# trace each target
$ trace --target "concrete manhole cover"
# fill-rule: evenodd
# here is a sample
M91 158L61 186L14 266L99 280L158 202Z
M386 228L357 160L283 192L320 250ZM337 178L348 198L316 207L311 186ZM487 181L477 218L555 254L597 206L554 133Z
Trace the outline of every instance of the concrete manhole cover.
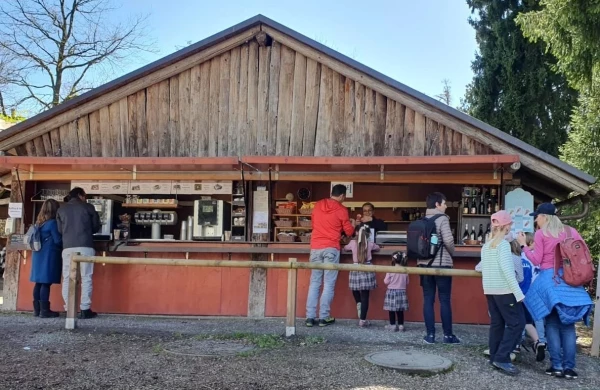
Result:
M373 364L380 366L397 370L403 372L415 374L435 374L447 371L452 367L452 361L441 356L414 351L409 351L393 350L389 351L375 352L370 354L365 357L366 360Z
M179 340L165 345L164 350L169 353L180 355L201 357L218 356L229 356L251 351L257 349L253 346L247 344L242 341L216 340L203 340L190 339L186 340Z

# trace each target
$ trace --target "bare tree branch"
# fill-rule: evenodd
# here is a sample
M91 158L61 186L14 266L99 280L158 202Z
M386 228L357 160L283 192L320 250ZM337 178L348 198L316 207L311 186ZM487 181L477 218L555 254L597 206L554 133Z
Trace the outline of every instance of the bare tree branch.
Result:
M18 69L28 69L19 77L13 77L8 83L14 86L20 91L21 96L15 99L16 103L35 102L37 108L45 109L53 107L98 85L86 80L99 79L97 73L110 69L114 71L128 62L138 54L155 51L145 32L147 16L141 15L131 17L127 22L112 23L110 16L115 10L115 2L123 0L1 0L0 5L0 49L14 57Z

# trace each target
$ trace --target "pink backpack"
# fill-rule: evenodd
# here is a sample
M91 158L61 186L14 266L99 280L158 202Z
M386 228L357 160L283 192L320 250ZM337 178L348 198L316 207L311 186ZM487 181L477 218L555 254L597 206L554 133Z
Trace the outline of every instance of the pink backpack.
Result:
M559 270L562 266L564 272L563 279L566 284L575 287L584 286L591 282L594 278L595 274L594 266L592 260L589 250L585 242L581 239L576 239L572 237L572 227L565 226L567 235L557 246L555 252L555 259L554 274L556 279Z

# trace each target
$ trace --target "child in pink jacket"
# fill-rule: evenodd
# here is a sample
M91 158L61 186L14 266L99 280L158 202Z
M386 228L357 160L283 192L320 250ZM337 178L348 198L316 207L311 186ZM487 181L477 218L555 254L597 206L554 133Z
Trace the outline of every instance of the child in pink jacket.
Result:
M384 304L384 310L388 310L390 324L386 325L386 329L391 330L396 332L401 331L405 331L404 324L404 311L407 311L409 307L406 291L409 280L407 274L391 273L387 273L383 282L387 285L387 289ZM406 254L399 252L395 252L392 256L392 265L397 266L407 266L407 259Z

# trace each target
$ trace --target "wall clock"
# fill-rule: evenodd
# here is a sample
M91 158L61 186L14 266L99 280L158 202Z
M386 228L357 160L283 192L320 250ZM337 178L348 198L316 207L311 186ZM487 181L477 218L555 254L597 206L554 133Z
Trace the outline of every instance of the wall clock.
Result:
M304 187L299 189L297 194L299 199L302 201L306 201L310 199L311 193L311 192L308 188L304 188Z

